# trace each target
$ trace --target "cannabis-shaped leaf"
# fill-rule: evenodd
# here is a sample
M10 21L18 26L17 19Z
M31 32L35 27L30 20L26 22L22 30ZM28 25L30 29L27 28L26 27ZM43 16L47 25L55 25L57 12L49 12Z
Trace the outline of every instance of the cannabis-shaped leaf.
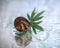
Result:
M44 31L44 29L38 24L42 23L41 19L43 18L42 13L43 15L44 11L40 11L39 13L36 13L35 8L34 9L31 14L30 16L27 12L27 16L28 20L26 18L22 17L18 17L16 18L14 23L16 31L15 31L18 36L19 34L19 36L27 34L28 31L30 35L30 32L32 35L31 31L32 32L33 29L33 31L36 35L37 34L36 30ZM32 31L31 28L31 26L32 27Z
M36 34L36 28L37 30L44 31L44 29L41 26L37 25L42 22L41 19L43 18L42 14L44 13L44 11L42 11L38 13L35 12L35 7L30 16L29 14L27 14L28 20L31 22L32 25L32 28L35 34ZM39 21L40 20L40 21Z

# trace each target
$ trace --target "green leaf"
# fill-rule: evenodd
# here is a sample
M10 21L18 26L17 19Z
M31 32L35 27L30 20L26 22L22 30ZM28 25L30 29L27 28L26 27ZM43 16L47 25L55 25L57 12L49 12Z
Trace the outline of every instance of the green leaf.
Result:
M27 32L28 31L24 31L20 33L15 33L19 36L22 36L26 34Z
M35 21L39 20L43 18L43 16L39 17L36 17L32 20Z
M36 16L37 17L38 17L44 13L44 11L39 12Z
M27 12L27 16L30 22L31 19L28 13Z
M16 33L22 33L20 31L14 30L12 31Z
M43 22L41 21L37 22L33 22L33 23L38 24Z
M32 20L35 14L35 7L31 14L31 18Z
M43 11L39 12L34 18L34 19L37 18L38 18L45 12Z
M31 35L32 33L32 31L30 30L26 31L29 32Z
M27 34L25 33L27 32L23 32L23 33L20 34L22 35Z
M35 34L37 34L36 31L36 30L33 26L32 28Z
M45 30L40 26L36 24L33 24L33 27L38 30L43 31Z

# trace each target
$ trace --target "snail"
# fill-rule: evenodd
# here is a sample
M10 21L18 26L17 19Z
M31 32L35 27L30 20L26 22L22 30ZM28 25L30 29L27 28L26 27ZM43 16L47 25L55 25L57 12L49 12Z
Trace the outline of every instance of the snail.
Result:
M18 30L19 31L30 30L31 26L31 24L26 18L22 17L17 17L14 21L14 25L17 31Z

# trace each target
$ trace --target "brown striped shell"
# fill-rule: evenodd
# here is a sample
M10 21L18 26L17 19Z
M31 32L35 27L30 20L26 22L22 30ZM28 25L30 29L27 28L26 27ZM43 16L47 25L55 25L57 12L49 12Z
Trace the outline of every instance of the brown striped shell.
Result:
M30 22L25 18L23 17L17 17L14 21L14 25L17 30L20 31L29 30L31 26Z

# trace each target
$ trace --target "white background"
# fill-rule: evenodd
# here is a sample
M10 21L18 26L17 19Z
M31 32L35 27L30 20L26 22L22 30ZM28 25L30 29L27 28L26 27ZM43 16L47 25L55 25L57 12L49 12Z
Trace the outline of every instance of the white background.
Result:
M13 45L13 48L17 48L16 45L14 38L13 31L13 23L15 22L13 22L16 17L21 16L27 17L27 13L29 13L30 14L34 8L36 8L36 12L38 12L42 10L45 10L45 13L43 14L44 18L41 20L43 20L42 24L40 24L44 29L45 31L41 33L38 33L37 35L38 39L39 37L43 40L44 39L48 36L48 38L44 41L46 48L60 48L60 44L59 46L60 42L60 36L59 38L60 34L60 0L0 0L0 48L12 48ZM30 47L33 48L33 47L35 48L40 48L40 43L39 45L38 41L32 43L32 47ZM35 44L35 47L34 47L34 46Z

